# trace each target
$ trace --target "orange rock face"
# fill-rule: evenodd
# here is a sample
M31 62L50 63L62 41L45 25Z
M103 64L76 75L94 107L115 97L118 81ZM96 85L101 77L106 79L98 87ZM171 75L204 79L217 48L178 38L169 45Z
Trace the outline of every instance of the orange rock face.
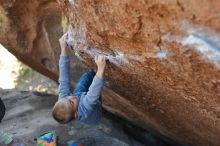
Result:
M94 56L101 53L106 55L108 62L105 75L108 82L108 86L103 94L104 106L108 110L139 124L145 127L149 127L163 134L192 145L205 146L209 145L218 146L220 142L219 138L220 134L220 20L219 10L220 6L220 1L202 0L169 0L165 1L153 0L125 0L117 1L107 0L103 1L99 0L72 0L66 1L59 0L58 3L51 1L28 1L25 3L18 0L14 2L0 2L5 20L4 26L3 33L0 37L1 43L21 60L37 70L55 80L57 79L57 63L59 56L59 46L57 41L62 32L61 21L61 10L73 28L73 37L74 43L72 47L75 54L79 59L78 61L90 66L94 66L92 59Z
M40 0L42 1L28 0L23 1L19 0L10 0L6 1L0 0L0 36L1 44L3 45L19 59L33 68L55 80L57 79L57 65L56 65L59 55L59 45L58 41L57 41L62 34L61 19L62 14L61 13L60 8L56 1Z

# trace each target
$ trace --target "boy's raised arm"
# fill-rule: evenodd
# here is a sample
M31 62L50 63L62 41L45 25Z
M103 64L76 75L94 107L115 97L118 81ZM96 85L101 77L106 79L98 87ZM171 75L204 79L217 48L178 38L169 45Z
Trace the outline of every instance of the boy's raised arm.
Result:
M66 44L67 34L64 34L59 40L61 49L61 53L59 63L59 99L60 99L69 95L70 95L70 86L71 82L70 73L70 61L69 57L67 53L67 46Z
M95 61L98 67L98 69L96 75L93 80L92 84L90 85L89 90L87 93L85 100L83 101L85 106L87 109L88 110L92 110L93 106L97 103L101 95L101 93L104 83L103 76L105 68L106 63L105 56L100 55L95 57Z

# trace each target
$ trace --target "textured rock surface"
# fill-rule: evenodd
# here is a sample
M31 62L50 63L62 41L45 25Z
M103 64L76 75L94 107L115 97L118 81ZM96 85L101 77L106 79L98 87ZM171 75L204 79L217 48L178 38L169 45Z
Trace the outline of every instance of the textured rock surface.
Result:
M127 0L115 1L109 0L103 1L99 0L65 1L60 0L59 4L74 29L74 34L75 44L73 47L78 57L78 63L72 61L72 66L73 72L77 72L82 61L88 66L94 66L91 57L102 52L107 55L109 61L106 73L106 79L110 82L104 93L104 107L109 110L143 126L155 129L161 133L187 143L197 145L219 145L220 127L220 21L219 11L220 2L207 0L169 0L165 1L153 0L148 1L144 0ZM61 33L61 13L58 4L54 1L18 1L0 1L2 14L0 15L6 16L1 23L1 30L5 35L0 36L1 43L22 61L44 74L55 80L57 79L57 63L59 55L59 48L57 40Z
M29 0L22 1L10 0L8 1L0 0L0 20L0 32L1 34L0 39L2 44L20 60L24 62L33 68L55 80L57 79L56 70L57 72L57 66L53 63L57 63L59 51L59 45L57 41L59 37L62 33L61 20L61 13L58 5L55 1L43 0L39 1Z

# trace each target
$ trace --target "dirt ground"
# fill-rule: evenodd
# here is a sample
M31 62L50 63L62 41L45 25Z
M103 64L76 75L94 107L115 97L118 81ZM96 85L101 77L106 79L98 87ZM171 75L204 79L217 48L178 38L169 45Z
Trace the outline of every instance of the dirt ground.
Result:
M103 118L100 124L96 126L90 126L78 123L79 122L73 122L67 125L61 125L54 121L51 115L51 109L57 98L55 95L50 95L45 93L41 93L24 91L8 90L4 90L0 89L0 98L2 98L6 106L7 111L5 117L0 125L0 129L11 134L16 138L21 139L25 142L27 146L32 146L36 145L35 138L44 133L52 130L56 130L58 134L59 138L59 146L66 146L74 142L81 142L85 146L140 146L162 146L175 145L171 141L167 141L147 131L137 127L124 120L117 117L105 111L103 113Z

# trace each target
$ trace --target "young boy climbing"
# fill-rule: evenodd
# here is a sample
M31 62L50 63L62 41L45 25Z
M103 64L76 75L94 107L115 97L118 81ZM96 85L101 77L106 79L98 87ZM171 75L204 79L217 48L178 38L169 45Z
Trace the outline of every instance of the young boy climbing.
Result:
M102 111L102 105L101 94L102 88L104 84L103 75L105 68L106 63L105 56L101 55L95 57L95 62L97 65L97 71L96 73L91 69L82 75L79 81L76 85L75 89L73 93L70 92L70 86L71 82L70 75L70 60L68 56L67 49L66 38L67 40L67 34L64 34L59 40L61 49L61 53L59 63L59 97L56 103L53 108L52 114L55 120L63 124L67 123L73 120L77 120L84 123L92 125L98 124L101 119Z

